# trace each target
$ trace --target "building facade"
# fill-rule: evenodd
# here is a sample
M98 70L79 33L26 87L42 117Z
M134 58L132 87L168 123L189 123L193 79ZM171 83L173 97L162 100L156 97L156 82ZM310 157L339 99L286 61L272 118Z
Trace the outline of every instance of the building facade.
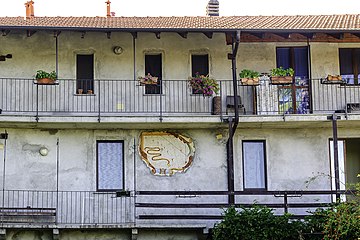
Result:
M359 15L262 17L131 17L32 17L30 8L28 18L0 17L0 61L0 152L3 162L0 168L2 189L0 196L1 231L3 239L24 238L51 239L97 238L112 239L203 239L213 224L221 219L222 209L231 205L246 206L256 202L274 207L277 213L289 212L301 216L321 205L334 201L346 184L358 181L356 177L360 170L360 152L357 147L360 140L360 93L358 84L360 65L360 34ZM219 92L206 94L191 87L188 80L199 75L207 75L218 82ZM270 69L281 67L295 69L294 79L288 84L271 84ZM262 73L258 85L241 84L238 73L243 69L251 69ZM55 71L58 77L53 84L44 84L35 78L37 70ZM152 84L143 81L148 74L158 79ZM330 81L327 75L342 75L337 81Z

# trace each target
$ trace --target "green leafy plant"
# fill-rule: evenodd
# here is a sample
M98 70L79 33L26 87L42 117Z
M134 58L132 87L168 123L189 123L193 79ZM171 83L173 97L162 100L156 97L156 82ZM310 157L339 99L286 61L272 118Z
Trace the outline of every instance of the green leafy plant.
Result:
M197 74L196 73L195 77L190 77L188 81L189 82L189 86L193 89L194 93L197 93L202 94L205 96L211 96L214 94L218 94L220 87L216 80L211 78L207 75L206 76Z
M43 70L38 70L36 73L35 78L38 79L42 79L46 78L50 79L55 80L57 79L57 75L55 71L50 72L50 73Z
M285 69L282 67L278 67L280 68L275 68L271 69L271 76L283 76L281 77L290 76L294 76L294 70L291 68Z
M242 78L257 78L261 75L260 74L259 72L247 69L244 69L240 72L239 77Z
M326 208L319 208L310 215L305 218L306 227L304 231L309 233L314 232L320 232L323 234L322 238L317 238L315 239L332 240L357 240L360 236L360 182L347 186L351 194L347 196L347 201L345 202L340 200Z
M214 226L212 236L214 240L226 240L230 239L235 240L261 240L265 239L278 240L286 240L299 239L300 233L303 226L303 223L299 221L290 221L290 214L278 215L274 215L273 210L269 208L257 205L254 205L250 208L243 208L239 211L232 207L226 210L224 214L224 219L219 223Z

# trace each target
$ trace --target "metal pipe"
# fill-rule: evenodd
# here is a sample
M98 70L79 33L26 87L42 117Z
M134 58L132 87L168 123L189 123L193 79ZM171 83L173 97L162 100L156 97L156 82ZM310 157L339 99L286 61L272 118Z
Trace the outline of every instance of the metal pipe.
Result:
M234 122L232 128L232 135L228 137L230 137L232 138L235 133L236 130L239 122L239 108L238 110L239 103L237 87L238 83L237 82L236 61L236 57L240 41L240 31L237 31L236 34L235 39L233 38L235 41L235 45L233 42L232 47L232 71L234 99L235 111L235 115Z
M339 192L340 188L339 169L338 149L338 144L337 125L337 115L334 113L332 116L332 121L333 139L334 162L335 178L335 183L336 197L337 200L340 199L340 195Z
M240 31L237 31L235 38L233 36L232 51L231 59L232 61L232 70L233 86L234 98L235 112L235 116L234 121L230 116L229 121L229 138L227 144L227 162L228 184L228 192L229 190L228 199L228 204L235 204L234 189L234 168L233 139L234 134L238 125L239 119L239 108L238 110L239 103L237 87L236 64L236 56L240 40ZM233 43L235 39L235 44Z
M308 84L309 90L310 107L309 105L310 111L310 113L313 113L313 107L312 90L312 73L311 56L311 52L310 47L309 38L307 38L307 43L308 59L308 74L309 80Z

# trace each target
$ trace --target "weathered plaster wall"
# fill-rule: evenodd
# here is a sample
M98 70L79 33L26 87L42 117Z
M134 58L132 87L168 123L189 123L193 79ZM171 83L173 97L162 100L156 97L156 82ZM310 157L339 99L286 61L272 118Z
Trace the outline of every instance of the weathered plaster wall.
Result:
M136 42L136 63L135 78L144 75L144 54L162 53L163 60L162 64L163 70L163 79L177 80L178 79L187 79L191 74L191 54L205 53L209 54L210 62L210 74L217 79L230 79L231 75L231 61L227 59L227 53L231 50L230 46L226 45L224 34L215 33L212 39L207 38L204 34L198 33L189 33L187 39L183 38L176 33L162 33L160 41L153 33L139 33ZM76 78L76 54L94 54L94 73L96 79L125 79L130 80L134 78L134 68L133 45L132 35L129 33L112 33L111 38L108 40L105 33L101 33L87 32L82 39L82 33L78 32L63 32L58 36L59 50L59 78L72 79ZM50 71L55 69L55 39L51 33L37 32L32 37L26 37L24 33L11 32L9 35L0 39L0 53L5 54L9 53L13 54L13 58L1 63L0 68L3 77L9 77L32 78L38 69ZM113 53L113 46L121 46L124 50L122 54L118 55Z
M137 190L226 190L227 184L226 151L225 139L216 140L216 131L200 130L182 130L178 132L193 139L196 150L192 166L184 173L177 173L171 177L153 176L150 170L140 158L138 151L139 138L141 131L135 130L67 130L50 131L23 129L8 129L9 137L7 144L6 189L33 189L56 190L56 143L59 138L59 190L96 190L96 140L124 140L126 188L130 190L134 189L134 171L136 172ZM238 190L242 190L242 163L241 140L266 140L267 172L268 190L298 190L305 189L305 182L318 173L326 173L330 170L328 152L328 140L332 135L331 128L317 129L242 129L238 131L235 140L235 183ZM308 186L312 189L329 189L329 179L317 179L315 184ZM38 150L42 145L49 149L49 156L40 156ZM340 132L339 136L348 136L347 132ZM355 131L351 135L358 136L360 131Z

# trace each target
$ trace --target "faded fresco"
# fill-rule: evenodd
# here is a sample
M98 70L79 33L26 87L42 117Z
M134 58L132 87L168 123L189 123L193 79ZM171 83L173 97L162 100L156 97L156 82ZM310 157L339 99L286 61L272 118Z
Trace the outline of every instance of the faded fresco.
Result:
M193 160L195 150L193 140L190 138L177 133L163 132L142 132L140 136L140 145L139 147L140 155L142 159L150 169L152 174L160 176L170 176L178 172L184 172L190 167Z

